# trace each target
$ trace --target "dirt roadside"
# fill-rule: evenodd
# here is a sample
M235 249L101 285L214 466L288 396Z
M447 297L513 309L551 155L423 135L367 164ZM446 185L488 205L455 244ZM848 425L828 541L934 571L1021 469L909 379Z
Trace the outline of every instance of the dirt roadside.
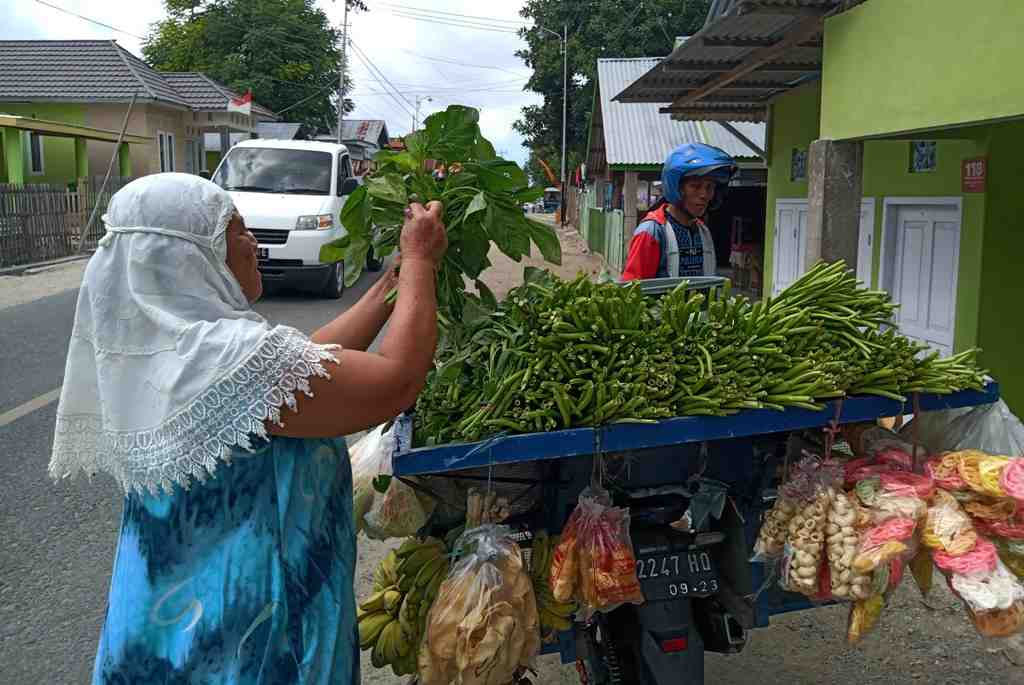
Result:
M784 683L788 685L890 683L927 682L948 685L1019 685L1024 682L1024 667L1014 667L996 644L979 639L959 603L937 574L929 599L923 600L909 577L893 597L876 630L857 648L849 647L845 641L848 606L827 607L775 617L770 627L752 632L747 648L740 654L727 656L710 654L705 657L705 681L709 683ZM605 267L601 257L590 253L581 237L572 228L559 232L563 248L563 266L554 268L533 257L516 264L496 251L490 255L493 265L481 277L499 298L521 282L523 266L544 266L569 279L581 271L595 278ZM357 598L369 595L373 570L394 543L374 541L359 537L356 588ZM569 685L581 682L573 665L561 665L558 655L539 658L536 683L546 685ZM405 679L396 678L389 670L378 670L371 667L368 653L362 653L362 683L369 685L400 685Z

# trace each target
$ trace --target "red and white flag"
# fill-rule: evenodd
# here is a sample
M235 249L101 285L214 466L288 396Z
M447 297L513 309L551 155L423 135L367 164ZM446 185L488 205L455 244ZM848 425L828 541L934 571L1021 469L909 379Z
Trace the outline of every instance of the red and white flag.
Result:
M240 98L229 98L227 109L228 113L239 113L245 115L251 115L252 105L252 98L253 98L251 90L249 90Z

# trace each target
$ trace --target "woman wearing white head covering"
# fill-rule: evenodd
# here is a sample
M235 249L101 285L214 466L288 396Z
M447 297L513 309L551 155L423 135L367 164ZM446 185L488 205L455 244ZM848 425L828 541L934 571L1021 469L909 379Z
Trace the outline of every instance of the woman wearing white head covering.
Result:
M388 272L359 303L309 337L292 328L271 325L249 307L262 291L254 243L226 192L206 180L183 174L159 174L138 179L114 195L104 219L108 232L88 266L80 293L58 414L50 473L55 477L102 471L112 475L127 492L105 623L94 670L93 683L231 683L241 685L359 683L353 578L355 551L351 506L351 474L342 436L382 422L413 403L429 368L437 337L434 271L447 246L439 205L410 207L402 236L401 276ZM364 352L389 318L391 323L378 354ZM385 295L397 282L402 287L393 311Z

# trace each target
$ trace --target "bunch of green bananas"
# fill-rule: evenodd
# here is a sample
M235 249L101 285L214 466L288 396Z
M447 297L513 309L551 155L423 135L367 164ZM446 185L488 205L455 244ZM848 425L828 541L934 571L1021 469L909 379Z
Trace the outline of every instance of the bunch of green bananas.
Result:
M553 631L569 630L573 626L572 615L578 608L576 602L559 602L553 597L550 587L550 572L552 556L559 541L558 536L549 536L544 530L534 534L531 550L531 574L542 632L546 635Z
M426 626L427 615L441 584L447 576L450 564L447 547L441 540L430 538L424 540L409 538L397 550L393 550L381 561L375 572L372 595L360 604L357 614L361 650L371 650L371 662L376 669L390 664L396 676L415 674L418 648Z

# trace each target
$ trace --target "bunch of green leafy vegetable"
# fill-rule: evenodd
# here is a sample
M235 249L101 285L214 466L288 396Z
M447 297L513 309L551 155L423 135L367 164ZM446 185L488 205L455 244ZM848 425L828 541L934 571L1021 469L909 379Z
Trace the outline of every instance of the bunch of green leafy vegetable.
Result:
M375 156L376 170L364 178L365 183L349 196L340 214L347 235L322 247L321 262L345 261L347 285L353 284L362 272L371 246L376 257L385 257L397 249L406 206L413 201L425 204L435 200L442 202L449 247L438 272L438 301L441 314L454 321L460 321L466 301L477 297L466 292L466 278L474 281L482 304L492 309L495 305L494 296L478 277L491 263L487 256L492 242L506 255L517 262L531 253L531 241L547 262L561 264L561 247L553 226L526 217L521 206L542 196L543 188L530 187L525 173L515 162L498 157L491 143L482 136L479 125L479 111L473 108L454 105L425 119L424 128L405 137L405 152L381 151ZM429 161L445 172L439 179L428 169Z

